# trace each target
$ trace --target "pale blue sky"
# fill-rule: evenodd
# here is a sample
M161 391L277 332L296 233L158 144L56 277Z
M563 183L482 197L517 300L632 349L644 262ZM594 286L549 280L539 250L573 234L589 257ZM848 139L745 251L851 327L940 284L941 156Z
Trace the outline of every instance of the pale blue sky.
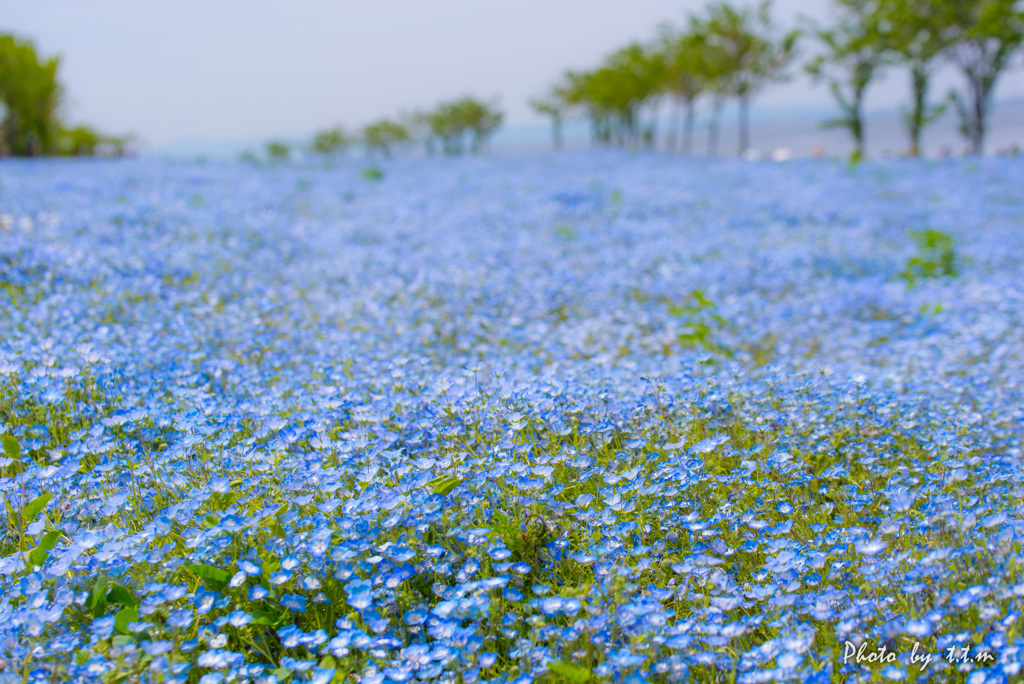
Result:
M659 21L681 22L688 11L700 10L704 0L279 0L0 0L0 28L33 39L45 54L62 54L68 117L115 133L132 132L154 148L183 141L220 141L303 135L338 122L354 129L372 118L434 105L439 100L466 94L501 98L510 126L538 122L526 100L541 93L564 69L591 67L606 53L632 40L652 37ZM793 107L818 107L829 104L828 92L799 75L792 82L769 89L756 103L765 110ZM800 14L826 18L828 4L820 0L775 0L778 22L792 26ZM872 90L869 106L894 107L906 96L903 76L894 72ZM1001 83L1000 98L1024 98L1024 78L1019 68ZM946 73L940 85L944 90L959 81Z

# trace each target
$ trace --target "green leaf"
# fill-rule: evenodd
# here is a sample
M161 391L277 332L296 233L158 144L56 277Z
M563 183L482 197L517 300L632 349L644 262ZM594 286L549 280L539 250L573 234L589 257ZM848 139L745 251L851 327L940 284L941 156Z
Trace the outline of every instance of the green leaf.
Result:
M54 530L50 530L45 535L37 547L29 552L29 560L32 565L38 566L42 566L45 562L50 550L55 546L61 535L60 531Z
M138 620L138 612L136 608L132 607L124 607L116 614L114 627L117 632L124 635L127 635L131 634L127 628L127 624Z
M220 511L226 510L235 501L236 496L234 492L228 492L226 493L214 493L212 498L216 509ZM219 519L212 515L207 518L207 520L214 519L214 525L219 524Z
M4 501L6 509L8 513L10 524L12 528L19 528L19 517L18 515L7 498L5 498Z
M462 479L455 476L441 476L428 482L427 485L433 493L445 496L455 488L462 483Z
M320 661L319 666L320 668L329 669L336 669L337 665L335 660L332 655L327 655Z
M44 493L34 499L23 509L22 516L23 523L27 524L31 522L42 512L45 507L54 496L52 493Z
M119 604L125 607L137 607L139 603L128 589L121 585L115 583L109 590L106 598L109 603Z
M106 588L108 581L107 577L101 575L96 580L91 591L89 602L89 606L94 618L99 618L106 612L107 600Z
M271 612L260 610L251 610L249 611L254 617L252 624L264 625L268 626L275 625L279 620L282 614L276 614Z
M590 670L582 666L562 661L553 661L547 665L548 671L576 684L584 684L592 678L592 674Z
M292 670L286 668L280 667L273 672L279 682L283 683L282 684L290 678L292 674Z
M20 445L15 437L9 434L4 434L2 437L2 441L3 449L9 459L10 458L16 460L20 459L21 455Z
M199 577L220 584L226 584L229 579L229 574L225 571L210 565L202 564L186 564L182 566Z

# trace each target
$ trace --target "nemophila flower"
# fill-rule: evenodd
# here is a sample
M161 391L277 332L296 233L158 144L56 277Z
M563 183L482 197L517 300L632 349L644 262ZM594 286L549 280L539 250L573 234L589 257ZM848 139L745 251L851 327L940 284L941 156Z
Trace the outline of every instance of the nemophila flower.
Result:
M887 544L879 539L875 539L873 540L867 540L859 541L855 544L855 548L858 553L871 556L879 553L886 548Z
M270 595L270 591L266 588L260 585L256 585L251 588L248 595L249 599L254 601L263 599Z
M686 679L689 666L751 682L763 676L814 682L814 666L830 656L793 625L807 621L829 641L902 631L963 634L974 614L995 627L1015 597L1011 565L1019 443L1014 420L1019 287L1012 163L992 160L969 172L963 165L774 166L731 164L695 173L679 160L587 155L579 159L470 160L444 169L417 160L397 160L385 183L365 192L339 169L202 167L136 162L84 176L70 166L26 167L3 177L14 187L0 257L20 295L1 302L6 348L0 352L0 393L12 402L0 428L48 459L7 484L8 498L58 494L28 530L37 545L60 505L63 536L35 574L19 553L0 560L0 626L0 659L17 662L29 645L50 648L111 590L99 580L126 586L153 640L160 629L197 631L207 649L226 649L233 615L264 613L297 590L307 601L283 647L316 649L320 605L359 612L324 629L324 650L372 683L386 674L436 682L473 666L486 638L515 639L522 677L541 677L546 663L593 646L588 668L606 678ZM899 276L918 247L905 231L927 224L952 235L957 254L971 255L958 276L907 282ZM186 677L191 640L150 662L169 681ZM436 640L452 653L407 667L394 662L402 650ZM94 670L123 677L136 647L118 646ZM632 666L619 655L637 639L671 650ZM280 584L237 591L266 564ZM721 230L703 231L667 218L696 212ZM241 663L222 668L226 679L270 677ZM296 662L293 678L313 679L319 656ZM443 473L460 482L442 495L429 483ZM46 218L43 198L61 206L59 225ZM788 651L804 658L792 671L778 661ZM865 585L906 600L876 601ZM687 299L693 278L714 285ZM40 405L50 413L45 428L32 417ZM544 230L571 222L573 237ZM428 611L419 626L404 619L415 610ZM536 584L554 587L541 597L523 589ZM705 340L687 341L700 322ZM39 654L40 670L57 660Z
M422 625L426 620L428 613L427 607L417 607L404 612L403 619L406 624L412 626Z
M506 600L514 602L522 601L524 599L524 595L519 590L514 587L508 587L503 590L503 596Z
M288 582L293 578L293 572L286 570L280 570L272 573L268 576L268 580L271 584L279 586Z

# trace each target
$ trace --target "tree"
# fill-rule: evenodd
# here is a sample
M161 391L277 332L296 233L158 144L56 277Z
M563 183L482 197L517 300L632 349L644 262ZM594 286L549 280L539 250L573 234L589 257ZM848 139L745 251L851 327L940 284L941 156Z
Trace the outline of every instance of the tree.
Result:
M60 61L56 56L41 61L32 42L9 35L0 35L0 101L3 105L4 115L0 128L0 148L8 154L16 156L31 156L58 152L60 126L59 111L64 91L56 77Z
M503 122L504 114L497 107L496 103L486 103L470 97L465 97L454 103L457 117L471 134L471 150L475 153L481 152L490 138Z
M563 140L562 129L565 112L565 105L558 99L557 95L552 95L546 98L530 100L529 105L538 113L550 117L552 125L553 149L557 151L563 149Z
M663 92L663 63L657 52L635 43L611 54L600 67L590 72L566 72L561 97L567 107L582 109L590 119L594 143L637 146L642 141L653 145L655 130L657 97ZM645 127L642 122L643 106L650 105L651 119Z
M706 22L692 18L691 23L691 32L700 37L705 81L705 90L711 99L711 112L708 125L708 139L707 156L717 156L720 125L724 105L733 90L732 83L734 64L720 42L710 40Z
M87 126L81 125L68 128L62 128L59 133L58 151L61 155L70 156L123 156L129 152L129 147L132 141L130 137L117 137L105 135Z
M961 122L961 132L968 141L972 154L982 154L994 89L999 77L1009 65L1012 57L1024 42L1024 15L1019 0L948 0L943 4L948 28L945 38L950 42L949 55L951 60L961 71L967 83L967 97L958 94L955 101Z
M327 156L336 154L344 149L349 145L351 141L349 137L342 127L339 126L334 128L322 130L316 133L312 141L310 149L314 153Z
M649 147L654 145L659 100L663 93L662 85L664 81L666 65L660 54L655 50L635 42L611 55L608 64L618 82L626 84L623 95L622 110L627 117L630 125L626 130L629 135L627 142L635 147L641 143ZM648 123L644 125L643 116L645 106L649 111Z
M363 141L370 153L379 152L386 156L390 156L392 148L410 140L409 131L401 124L388 119L382 119L364 127L362 134Z
M700 24L708 46L712 48L721 61L720 72L728 93L738 99L739 125L739 154L749 148L749 110L752 97L770 82L782 80L786 69L796 55L795 49L799 31L791 31L778 38L770 14L770 0L764 0L756 8L744 7L738 8L725 2L717 2L709 6L706 20Z
M681 149L684 154L691 154L695 116L696 100L709 89L710 77L706 56L703 36L692 31L679 33L667 26L662 28L661 43L661 53L665 66L663 73L664 79L662 89L674 99L678 110L685 110L681 140ZM678 126L672 125L667 145L670 150L675 149L675 131Z
M429 120L431 136L440 141L442 151L448 155L457 155L462 154L464 147L464 137L467 127L461 117L458 109L454 103L442 103L429 113Z
M268 159L272 162L280 162L287 161L290 155L290 148L288 144L282 141L275 140L267 143L265 147Z
M503 121L503 113L494 105L480 101L470 97L464 97L458 100L440 104L428 116L431 135L440 140L444 153L452 155L462 154L464 147L466 135L470 136L470 150L478 154Z
M885 0L834 0L839 16L835 24L827 28L815 27L814 33L825 49L824 53L805 65L806 70L815 80L826 80L841 111L840 117L824 122L825 127L845 127L854 139L855 147L854 158L862 158L865 152L865 133L863 109L867 88L884 62L886 44L879 32L879 14L877 2Z
M408 132L411 140L422 141L424 145L424 150L427 155L431 155L434 153L437 140L432 130L431 121L432 113L428 111L417 110L410 113L406 113L401 116L402 123Z
M891 0L878 6L881 13L878 25L888 53L894 61L907 66L910 72L911 90L911 103L909 109L902 110L902 117L909 140L909 154L917 157L921 152L921 140L924 128L939 118L948 106L948 102L935 105L929 103L928 96L931 80L938 59L949 46L947 25L948 15L947 8L948 0Z

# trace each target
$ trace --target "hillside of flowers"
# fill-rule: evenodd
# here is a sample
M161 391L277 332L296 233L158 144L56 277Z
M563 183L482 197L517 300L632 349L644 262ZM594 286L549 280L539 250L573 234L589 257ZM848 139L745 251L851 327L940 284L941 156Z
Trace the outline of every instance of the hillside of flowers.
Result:
M1021 160L829 162L707 162L663 155L589 152L559 156L392 160L369 174L356 163L261 166L230 163L48 161L0 163L0 517L0 682L386 683L569 682L1020 681L1024 659L1024 164Z

